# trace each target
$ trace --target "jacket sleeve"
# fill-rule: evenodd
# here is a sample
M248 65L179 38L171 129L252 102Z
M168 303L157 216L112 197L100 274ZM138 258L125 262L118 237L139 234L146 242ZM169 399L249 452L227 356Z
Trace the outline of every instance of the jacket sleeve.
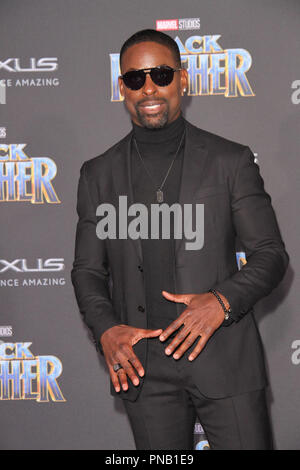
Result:
M84 163L81 168L78 187L77 204L78 221L76 233L75 252L75 257L71 273L71 277L79 309L86 324L92 331L97 349L103 352L99 341L101 336L107 329L120 323L115 316L109 292L109 271L107 261L107 255L104 241L99 239L96 234L96 208L93 204L90 195L86 173L86 163Z
M218 284L213 288L226 297L229 302L232 311L231 318L235 321L240 320L254 305L259 300L270 293L279 283L283 277L288 265L289 258L282 240L274 211L271 204L271 199L264 189L264 184L257 165L254 161L254 155L247 146L239 160L232 188L231 199L232 218L236 233L245 250L247 262L242 269Z

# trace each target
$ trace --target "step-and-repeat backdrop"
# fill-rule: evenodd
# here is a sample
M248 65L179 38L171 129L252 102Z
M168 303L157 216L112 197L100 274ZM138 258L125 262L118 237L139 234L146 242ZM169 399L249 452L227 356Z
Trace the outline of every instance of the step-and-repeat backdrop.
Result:
M250 146L255 155L272 200L291 262L283 282L272 294L257 305L256 316L264 345L270 384L268 395L276 448L281 449L300 449L300 374L299 257L299 129L300 91L299 48L300 4L299 0L185 0L150 1L142 0L0 0L0 201L1 223L0 262L0 402L1 416L0 449L134 449L134 441L121 399L110 397L108 373L102 356L98 354L78 311L70 278L73 259L76 222L76 198L79 170L83 162L102 153L130 130L130 120L120 96L117 81L119 70L119 51L123 42L138 29L151 28L165 31L177 41L183 62L189 73L189 88L183 104L184 116L197 126ZM210 448L200 422L195 425L195 449ZM237 262L246 262L241 252Z

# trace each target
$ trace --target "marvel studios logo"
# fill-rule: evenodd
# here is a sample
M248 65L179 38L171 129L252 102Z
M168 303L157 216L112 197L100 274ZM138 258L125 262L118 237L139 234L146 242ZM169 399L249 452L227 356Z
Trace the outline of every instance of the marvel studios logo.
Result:
M156 30L162 31L173 30L193 30L200 29L200 18L185 18L183 19L172 19L156 20Z
M12 326L0 326L0 337L11 337L13 333L12 332Z

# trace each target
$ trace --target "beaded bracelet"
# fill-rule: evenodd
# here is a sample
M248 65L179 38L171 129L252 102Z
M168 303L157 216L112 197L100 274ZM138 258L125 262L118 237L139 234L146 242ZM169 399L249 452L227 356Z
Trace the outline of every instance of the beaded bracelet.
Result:
M224 312L225 320L229 320L230 316L231 311L232 313L230 306L227 310L223 301L217 292L213 289L209 289L209 292L213 294L217 299L222 307Z

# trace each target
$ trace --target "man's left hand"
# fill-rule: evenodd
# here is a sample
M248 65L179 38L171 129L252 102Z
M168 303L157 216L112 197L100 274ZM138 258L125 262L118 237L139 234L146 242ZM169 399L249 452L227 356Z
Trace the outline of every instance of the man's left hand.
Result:
M203 349L208 340L224 321L224 312L222 307L216 298L212 293L194 294L172 294L162 290L163 296L168 300L179 303L184 303L187 307L178 318L174 321L163 331L159 337L160 341L165 341L169 336L182 326L181 330L177 334L172 341L167 347L165 351L167 355L173 354L174 359L179 359L192 345L196 340L200 337L195 347L188 358L191 361L195 359Z

